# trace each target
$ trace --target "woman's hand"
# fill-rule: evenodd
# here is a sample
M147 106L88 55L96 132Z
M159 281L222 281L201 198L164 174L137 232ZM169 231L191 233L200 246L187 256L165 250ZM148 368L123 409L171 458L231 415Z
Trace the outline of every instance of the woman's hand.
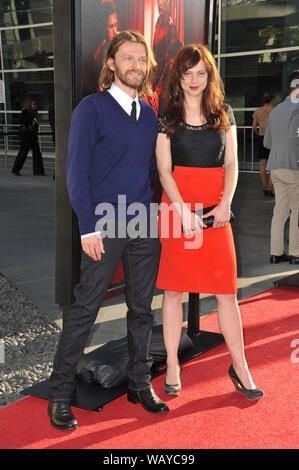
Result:
M210 211L204 215L203 216L203 220L208 217L210 216L214 216L214 219L213 228L222 228L228 225L228 224L230 220L230 204L223 203L221 202L220 204Z
M192 237L196 234L200 232L205 225L204 223L199 216L189 210L185 208L184 208L182 212L182 220L183 232L186 237Z

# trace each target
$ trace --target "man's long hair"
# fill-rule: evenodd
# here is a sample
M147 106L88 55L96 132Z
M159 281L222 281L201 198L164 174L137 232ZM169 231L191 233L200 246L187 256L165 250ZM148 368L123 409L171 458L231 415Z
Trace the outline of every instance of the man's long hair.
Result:
M143 96L152 96L152 91L151 84L156 72L157 65L152 52L150 48L147 43L146 39L139 32L131 31L122 31L115 36L112 40L108 49L103 69L100 75L99 82L99 89L104 90L110 88L114 80L114 71L110 70L110 69L107 63L108 58L115 58L115 55L122 44L126 42L138 43L144 45L146 50L147 61L146 74L144 79L138 90L139 93Z
M214 58L206 46L199 44L189 44L179 50L175 58L169 74L166 86L163 95L165 102L164 107L164 111L167 118L167 133L170 137L181 120L185 124L184 93L181 84L181 80L185 72L196 65L202 60L208 74L207 86L203 93L201 107L202 105L202 112L207 120L209 127L219 131L228 129L229 123L227 116L222 106L224 98L224 87Z

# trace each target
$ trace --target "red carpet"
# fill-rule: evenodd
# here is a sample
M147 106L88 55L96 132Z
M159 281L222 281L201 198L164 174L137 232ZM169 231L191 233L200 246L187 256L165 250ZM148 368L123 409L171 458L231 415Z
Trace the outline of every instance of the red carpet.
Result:
M105 406L101 412L90 412L79 409L73 409L81 427L71 432L58 431L51 427L47 415L47 401L30 397L26 397L0 410L0 448L5 449L298 449L299 437L298 421L299 409L298 391L299 335L299 289L290 287L283 287L267 291L240 303L243 322L247 358L255 383L265 391L265 397L258 402L248 402L243 396L236 394L227 374L231 359L224 344L182 365L182 391L180 396L172 398L165 396L163 389L164 374L153 380L155 391L169 404L170 412L162 415L152 415L144 411L141 406L128 403L125 395ZM201 328L212 331L218 331L216 313L201 320Z

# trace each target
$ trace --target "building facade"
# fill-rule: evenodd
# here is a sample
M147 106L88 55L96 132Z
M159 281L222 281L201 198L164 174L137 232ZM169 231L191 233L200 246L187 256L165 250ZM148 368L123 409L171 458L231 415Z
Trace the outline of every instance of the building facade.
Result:
M54 145L51 134L51 129L49 123L49 110L53 103L54 93L54 68L53 45L53 16L51 0L1 0L0 5L0 128L2 132L0 143L1 152L5 157L5 164L9 167L19 145L19 141L17 133L19 128L18 121L21 109L25 106L27 98L31 98L37 100L40 124L40 142L43 153L51 159L54 165Z
M238 127L238 152L240 169L252 171L258 169L258 160L256 152L256 140L252 131L252 115L254 110L263 104L263 93L269 93L275 96L274 105L278 104L287 94L287 77L290 72L299 68L299 0L217 0L217 30L214 49L226 93L226 101L233 107Z

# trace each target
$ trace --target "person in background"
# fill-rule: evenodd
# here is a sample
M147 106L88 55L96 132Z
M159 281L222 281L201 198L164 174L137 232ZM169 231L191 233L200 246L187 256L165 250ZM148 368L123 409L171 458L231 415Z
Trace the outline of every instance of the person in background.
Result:
M299 147L298 143L299 137L299 70L294 70L288 77L288 95L283 102L274 108L269 117L263 143L270 151L266 169L271 172L271 178L275 194L275 203L271 225L270 263L274 264L284 261L289 261L290 264L299 264L299 228L298 224L299 216ZM284 251L284 233L285 223L290 217L289 230L289 257Z
M260 166L259 168L261 181L263 186L263 191L265 195L270 196L274 196L271 180L271 175L269 171L268 178L268 182L267 179L266 169L267 161L269 156L270 150L263 146L263 141L269 115L273 109L273 102L275 97L265 92L263 99L264 105L256 109L253 115L253 130L258 137L258 143L257 147L258 157L260 160Z
M153 86L154 92L158 86L160 82L166 66L169 61L169 53L173 44L177 42L178 40L177 28L170 16L170 0L157 0L157 4L159 13L159 16L156 23L155 28L153 43L153 50L155 58L157 62L157 71Z
M100 44L95 53L93 58L94 76L94 91L100 91L98 83L99 78L104 65L106 54L108 50L110 43L114 37L118 34L118 18L116 6L114 0L103 0L100 6L101 10L102 26L101 26L103 40Z
M33 167L33 175L45 175L43 162L38 140L38 134L39 126L36 100L32 99L27 99L26 106L22 111L20 118L21 129L20 134L21 145L11 172L17 176L21 176L20 172L27 158L29 150L32 149Z

